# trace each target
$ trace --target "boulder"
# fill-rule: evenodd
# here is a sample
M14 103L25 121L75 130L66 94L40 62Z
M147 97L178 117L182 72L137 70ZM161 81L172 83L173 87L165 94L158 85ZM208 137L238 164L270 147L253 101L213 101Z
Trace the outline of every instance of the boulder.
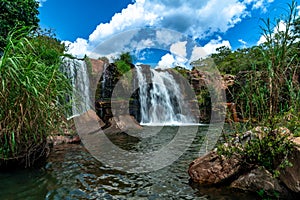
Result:
M278 193L285 196L286 193L287 195L287 190L282 186L279 183L278 179L274 178L270 172L268 171L263 167L258 167L245 174L240 176L239 178L231 183L230 187L246 191L253 192L257 192L261 190L263 190L268 196L272 196L275 194L274 192Z
M198 158L191 163L188 170L189 175L193 181L198 183L202 185L212 185L222 183L228 180L238 174L242 169L241 163L237 156L232 156L231 158L227 158L223 156L219 156L215 151L213 151L203 156Z
M282 182L292 191L298 193L300 193L300 137L297 137L292 140L295 144L296 145L293 150L287 158L290 163L291 161L292 166L288 167L283 168L285 169L280 169L280 175L279 177Z
M100 127L103 127L105 124L98 116L95 111L94 111L90 109L86 111L85 115L82 116L86 119L84 120L93 120L98 121Z
M141 130L142 128L132 115L121 115L119 116L115 116L110 119L109 120L109 127L108 127L103 131L106 133L116 133L125 132L129 130Z
M134 130L138 129L142 129L142 128L139 124L135 119L133 116L129 115L120 115L119 117L119 121L117 123L120 129L124 131L131 129L135 129Z

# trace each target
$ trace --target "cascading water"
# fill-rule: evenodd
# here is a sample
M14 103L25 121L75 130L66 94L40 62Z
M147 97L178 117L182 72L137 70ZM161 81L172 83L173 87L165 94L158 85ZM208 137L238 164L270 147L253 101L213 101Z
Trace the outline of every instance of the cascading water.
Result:
M143 73L143 68L140 66L136 66L137 77L139 86L139 95L141 118L141 124L146 125L177 125L189 123L195 123L195 121L188 116L183 114L182 110L184 109L184 103L182 94L180 87L177 83L173 76L167 71L158 71L154 69L150 69L151 81L147 82L147 78L145 73Z
M72 97L69 97L69 100L72 104L72 109L73 110L68 113L67 114L67 118L70 119L74 117L78 116L90 109L91 101L90 102L89 80L88 75L87 66L84 60L78 60L66 58L64 60L62 69L70 80L72 85L73 90Z

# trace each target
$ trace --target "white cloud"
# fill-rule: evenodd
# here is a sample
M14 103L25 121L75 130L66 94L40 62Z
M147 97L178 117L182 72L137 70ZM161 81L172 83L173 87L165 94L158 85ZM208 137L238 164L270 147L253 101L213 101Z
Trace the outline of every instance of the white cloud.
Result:
M261 11L265 13L267 12L267 8L269 4L273 2L275 0L244 0L244 3L250 5L250 4L252 5L252 9L260 9L263 10Z
M261 35L261 36L257 42L257 45L260 45L266 42L267 41L264 35Z
M238 39L238 42L240 42L244 48L245 46L246 48L247 42L242 39Z
M185 42L178 42L174 44L172 44L170 48L170 52L177 55L181 57L185 57L187 56L186 47L187 41L183 41Z
M170 44L174 42L174 41L178 41L182 36L179 32L172 31L163 29L161 30L156 31L156 38L158 43L163 44L169 45Z
M245 17L250 15L249 7L253 9L261 9L266 7L272 0L228 0L224 1L218 0L176 0L154 0L150 1L142 0L136 0L131 4L130 4L119 13L116 13L108 23L100 23L97 27L90 35L86 47L86 43L82 43L83 47L82 49L86 48L90 51L99 44L116 34L124 31L147 26L170 29L193 37L194 38L205 38L216 33L225 33L229 28L233 27ZM167 44L174 43L174 39L179 35L162 32L156 32L156 38ZM206 48L212 51L209 45ZM81 44L76 41L77 45ZM213 45L213 40L210 45Z
M208 56L209 54L205 51L203 47L199 47L195 46L193 49L192 54L190 58L190 63L194 61L201 59L199 58L204 58Z
M216 53L217 52L216 49L223 46L229 47L231 50L231 47L230 42L226 40L222 40L221 36L220 38L219 36L217 40L212 40L203 47L204 51L209 55L213 53Z
M176 61L173 55L169 54L167 54L163 56L162 57L158 64L157 68L164 69L169 68L173 66L174 66L174 65Z
M43 3L44 3L48 0L37 0L35 1L39 2L39 6L42 7Z
M81 57L82 57L88 53L87 49L88 45L88 44L87 40L81 38L77 38L75 42L72 43L68 41L63 41L68 48L68 53L72 53L70 54L75 55Z
M280 32L284 32L286 29L286 24L285 22L281 20L274 28L273 31L272 36L273 38L275 34ZM257 45L259 45L264 43L268 40L266 40L265 35L261 35L261 36L258 42L257 41Z
M133 4L129 4L127 8L123 9L121 13L117 13L114 15L109 23L102 23L98 25L96 29L89 37L90 42L100 42L104 39L111 36L112 35L123 31L127 29L137 28L138 27L148 25L153 25L154 23L158 18L157 14L146 10L144 6L145 2L145 0L138 0Z
M176 66L180 66L185 67L187 63L187 59L186 58L175 55L173 55L169 53L161 57L161 59L158 63L156 68L164 69L171 68Z

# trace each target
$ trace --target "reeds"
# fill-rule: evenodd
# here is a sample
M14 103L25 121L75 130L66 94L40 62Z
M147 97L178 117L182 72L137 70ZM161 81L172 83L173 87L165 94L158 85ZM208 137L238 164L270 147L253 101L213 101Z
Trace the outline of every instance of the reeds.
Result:
M70 93L71 89L70 83L64 74L59 70L60 64L59 56L62 54L57 49L53 48L52 44L61 45L55 42L56 40L46 37L42 38L39 36L28 37L30 30L24 32L25 27L20 30L15 30L8 36L8 40L3 55L0 59L0 159L7 159L16 158L22 155L29 154L37 144L45 142L48 134L60 125L62 114L67 107L65 97ZM47 55L52 55L52 58L47 58Z
M264 68L260 67L258 71L254 61L253 70L251 70L241 78L242 81L236 81L241 86L236 92L234 91L236 102L243 117L249 119L260 120L270 120L278 115L282 115L292 109L299 113L300 105L299 81L294 79L300 74L298 58L297 58L299 49L297 49L296 40L292 31L295 22L297 18L297 6L294 0L290 5L285 19L277 19L273 25L269 19L263 20L264 26L261 26L262 33L265 38L266 42L257 48L262 56ZM284 29L282 29L282 24L284 24Z

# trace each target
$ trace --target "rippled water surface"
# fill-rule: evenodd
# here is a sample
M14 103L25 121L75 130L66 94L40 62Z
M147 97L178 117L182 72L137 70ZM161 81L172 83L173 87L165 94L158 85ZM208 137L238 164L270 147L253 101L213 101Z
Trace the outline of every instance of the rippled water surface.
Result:
M159 170L146 173L128 173L116 170L104 165L93 157L82 145L62 145L54 148L44 168L36 170L24 170L4 173L0 173L0 200L31 199L58 199L148 199L251 199L255 197L243 193L239 193L223 188L201 188L189 183L189 178L187 171L189 165L198 155L199 145L201 144L206 127L201 126L193 143L183 155L176 161L172 164ZM176 127L165 127L159 134L140 139L124 134L117 134L109 137L115 144L127 150L144 151L160 148L172 140L176 133ZM145 127L144 131L151 131L150 127Z

